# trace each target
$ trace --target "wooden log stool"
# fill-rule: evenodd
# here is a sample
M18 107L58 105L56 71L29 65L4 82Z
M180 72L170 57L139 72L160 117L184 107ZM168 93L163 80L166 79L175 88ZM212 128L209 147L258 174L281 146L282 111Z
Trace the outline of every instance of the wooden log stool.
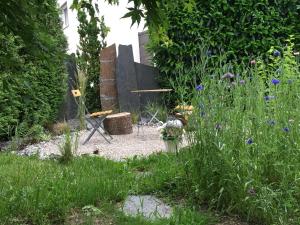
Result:
M112 114L106 117L106 118L103 123L104 123L104 127L108 132L109 134L114 135L118 135L131 134L133 131L131 114L127 112L121 112L123 113Z

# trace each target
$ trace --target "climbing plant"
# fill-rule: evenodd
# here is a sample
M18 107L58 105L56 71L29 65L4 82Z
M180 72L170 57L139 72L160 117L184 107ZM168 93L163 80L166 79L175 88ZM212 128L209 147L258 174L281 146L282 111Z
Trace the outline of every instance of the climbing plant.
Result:
M77 52L77 63L80 70L82 70L87 77L86 94L86 104L89 110L93 110L101 108L100 97L100 81L99 77L100 73L100 65L99 56L100 52L106 45L105 39L110 29L105 25L103 15L101 18L99 15L99 10L97 2L94 5L92 0L75 0L70 8L77 10L77 17L79 22L78 31L80 38L79 44L79 48Z

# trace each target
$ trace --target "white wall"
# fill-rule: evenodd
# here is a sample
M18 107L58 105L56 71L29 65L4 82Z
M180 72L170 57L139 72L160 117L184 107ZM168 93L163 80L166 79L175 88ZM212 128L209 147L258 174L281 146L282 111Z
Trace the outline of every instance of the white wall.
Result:
M138 37L138 32L143 31L144 25L144 21L142 21L138 27L136 24L131 27L131 18L122 19L120 18L128 12L127 7L131 7L127 4L129 0L119 0L119 5L110 5L102 0L97 1L99 7L100 15L104 15L105 24L110 27L110 31L106 39L108 46L115 43L118 47L119 44L127 45L132 44L133 50L134 58L136 62L140 62L139 46ZM67 2L68 10L69 25L63 29L68 41L69 46L68 53L75 53L79 42L79 36L77 32L77 28L79 23L76 17L76 11L71 10L70 7L73 0L58 0L59 7L60 6Z

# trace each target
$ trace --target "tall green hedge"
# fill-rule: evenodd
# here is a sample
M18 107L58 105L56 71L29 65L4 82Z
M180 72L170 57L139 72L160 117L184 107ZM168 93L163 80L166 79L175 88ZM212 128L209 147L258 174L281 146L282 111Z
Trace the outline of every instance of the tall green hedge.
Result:
M204 43L208 49L207 56L222 53L226 53L229 60L236 59L249 63L250 59L262 54L266 53L271 46L275 46L279 48L284 44L284 40L288 39L289 35L295 35L295 43L297 48L299 48L300 42L300 0L198 0L174 0L178 3L161 5L162 10L166 17L166 21L163 21L157 26L150 27L150 35L151 43L150 48L154 54L154 61L164 77L170 77L176 69L190 68L192 63L198 60L201 55L201 49Z
M13 0L9 1L0 1L0 12L0 138L5 138L12 134L17 126L26 129L36 124L45 125L54 120L65 93L65 80L66 76L64 63L66 46L66 40L63 34L56 0L45 0L41 1L35 0Z

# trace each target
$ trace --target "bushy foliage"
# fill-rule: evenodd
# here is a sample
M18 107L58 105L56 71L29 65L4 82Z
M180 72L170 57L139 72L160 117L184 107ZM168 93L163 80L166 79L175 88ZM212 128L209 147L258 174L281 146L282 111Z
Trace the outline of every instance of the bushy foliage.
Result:
M276 1L254 0L237 0L233 1L215 0L202 1L198 0L178 0L171 4L161 4L160 6L167 19L156 26L150 26L150 35L151 43L150 48L154 54L154 63L160 70L162 74L162 78L165 82L164 85L168 85L168 78L176 75L176 71L191 67L203 54L213 56L220 53L225 54L228 61L236 59L248 64L252 57L267 53L269 46L274 46L279 49L290 35L295 34L295 40L296 48L299 48L300 43L299 28L300 5L298 0L280 0ZM207 51L203 53L201 50L204 43L207 45Z
M1 1L0 5L1 9L0 16L0 137L2 138L12 134L15 127L20 125L26 129L35 124L44 125L56 119L57 112L64 96L65 88L65 68L64 63L65 55L66 41L62 31L57 4L55 0L41 2L34 0L29 1Z
M260 62L249 67L241 67L233 73L226 68L217 71L219 74L218 78L206 76L195 89L192 101L195 109L191 122L195 130L191 132L194 139L189 163L187 162L189 185L194 199L207 203L212 207L230 212L238 213L250 221L260 224L299 224L300 214L299 210L300 200L299 192L300 148L299 130L300 118L299 98L300 86L300 71L289 45L282 54L284 57L273 55L273 49L269 52L270 58L270 64Z

